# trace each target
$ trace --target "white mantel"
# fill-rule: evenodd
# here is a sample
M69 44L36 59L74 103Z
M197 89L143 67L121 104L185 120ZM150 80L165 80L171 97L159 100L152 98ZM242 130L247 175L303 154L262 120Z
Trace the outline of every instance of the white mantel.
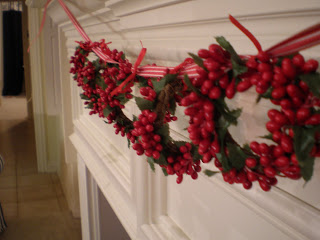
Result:
M79 96L80 92L68 71L68 58L73 55L76 42L81 39L56 0L49 7L48 14L57 28L61 89L63 128L65 138L70 137L75 150L65 159L77 159L78 163L83 239L107 239L102 234L103 223L99 208L102 200L100 194L106 199L129 236L133 239L219 239L223 240L262 239L320 239L320 193L318 189L320 182L320 173L319 164L316 165L313 180L303 189L303 181L280 181L279 187L266 194L257 185L250 191L243 190L242 186L235 186L225 183L221 176L207 177L201 174L196 182L186 178L181 185L176 185L174 177L165 178L158 167L155 174L149 168L144 157L138 157L133 150L127 149L127 139L114 135L114 129L95 116L89 116ZM97 41L103 38L113 43L109 47L123 50L128 58L134 61L140 50L140 39L148 51L143 63L156 63L160 65L175 66L187 56L187 52L196 52L214 42L214 36L220 35L225 36L239 53L248 54L256 53L253 44L227 19L229 12L239 19L259 40L265 49L304 28L319 22L320 6L318 1L304 1L292 0L259 2L252 0L237 2L229 0L210 1L164 0L157 1L137 0L110 0L101 5L102 1L94 1L93 5L86 5L90 1L77 2L78 6L67 3L69 7L73 7L80 23L93 41ZM239 126L233 133L244 141L265 134L263 124L266 120L266 112L270 105L262 101L258 108L252 102L255 94L253 90L235 98L230 105L244 107ZM187 135L178 124L171 124L171 135L176 139L186 139ZM138 115L139 111L132 100L126 106L125 112L130 118L132 114ZM320 54L320 46L304 52L305 56L317 58ZM178 109L178 116L182 119L180 123L185 126L188 120L182 115L183 109ZM65 147L69 144L65 139Z

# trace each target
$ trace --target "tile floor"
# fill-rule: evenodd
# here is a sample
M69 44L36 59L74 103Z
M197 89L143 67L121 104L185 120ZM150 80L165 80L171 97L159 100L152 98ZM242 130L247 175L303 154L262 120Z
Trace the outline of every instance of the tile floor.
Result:
M0 198L8 227L6 231L0 235L0 240L52 240L81 240L81 232L80 219L74 218L68 208L57 174L53 173L38 173L35 152L35 145L33 127L33 122L27 119L26 100L23 96L17 97L3 97L0 108L0 153L5 159L4 171L0 175Z

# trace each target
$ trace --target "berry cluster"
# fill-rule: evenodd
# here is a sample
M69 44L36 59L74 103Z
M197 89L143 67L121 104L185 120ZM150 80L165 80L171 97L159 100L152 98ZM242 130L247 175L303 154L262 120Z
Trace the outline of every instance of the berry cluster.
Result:
M72 56L70 63L74 63L70 71L71 73L75 74L75 79L78 83L78 86L82 87L83 91L83 95L88 100L84 103L91 108L90 114L97 114L102 118L106 117L103 110L108 107L113 108L117 106L124 109L124 106L118 98L117 100L117 96L113 97L109 94L131 73L132 64L128 60L124 58L123 52L119 52L115 49L111 51L107 46L103 39L101 42L87 43L80 43L80 47L77 48L74 58ZM112 59L118 62L120 64L105 64L101 59L93 62L89 61L87 57L92 50L93 47L99 47L103 53L107 54ZM133 83L129 83L122 92L125 98L128 99L134 97L131 95Z
M191 153L192 146L190 143L186 143L186 144L179 147L180 154L177 156L171 156L167 157L167 159L168 165L162 167L166 169L166 170L169 175L173 175L176 174L177 176L176 182L179 184L182 182L183 178L183 174L185 174L190 175L193 180L194 178L194 180L198 178L198 174L201 170L200 164L200 160L194 161L193 162L193 157Z
M142 87L141 89L140 87L140 92L143 97L144 95L144 98L150 101L154 101L156 97L157 94L156 93L151 87Z
M144 154L149 157L153 157L155 159L159 159L160 157L160 153L163 149L163 147L161 143L161 136L155 133L154 130L155 130L153 124L157 118L157 114L148 110L143 110L141 114L140 114L138 118L139 120L133 122L134 129L131 132L132 136L139 137L139 139L132 147L137 153L137 155L141 155Z
M186 115L190 117L189 126L188 125L189 138L191 139L192 143L199 146L198 150L199 154L203 156L202 162L207 163L211 161L212 157L215 157L215 154L220 152L220 147L216 130L215 131L214 108L214 104L210 101L198 96L195 92L191 92L191 93L182 99L180 103L183 106L187 107L184 111Z

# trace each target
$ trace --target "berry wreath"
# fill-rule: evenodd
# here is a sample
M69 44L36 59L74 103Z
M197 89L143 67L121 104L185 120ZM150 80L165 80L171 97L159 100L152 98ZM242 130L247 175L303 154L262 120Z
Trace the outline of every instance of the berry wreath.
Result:
M104 39L99 42L80 42L71 61L73 65L70 71L83 91L81 98L86 100L85 105L91 110L89 114L97 114L102 118L106 118L108 124L114 123L115 133L128 138L128 147L132 142L132 147L138 155L146 155L150 166L154 171L154 164L159 164L165 175L177 175L176 183L181 183L185 174L197 179L202 163L208 163L213 160L215 165L221 172L225 181L231 184L240 182L245 189L250 189L256 180L264 191L269 191L271 187L277 184L277 177L285 177L296 180L302 178L306 181L311 180L315 157L320 157L320 75L316 71L319 63L313 59L306 60L298 51L317 44L320 37L307 39L320 29L319 24L303 31L264 52L256 38L235 19L230 15L230 20L253 42L258 51L258 55L239 55L224 37L216 37L218 44L211 44L208 49L200 49L197 55L193 54L177 67L171 68L153 66L138 67L145 53L144 48L134 66L126 58L122 51L110 50ZM254 141L241 147L234 139L228 130L230 125L236 125L242 109L231 110L225 102L225 98L232 99L236 93L244 92L254 85L258 96L256 102L263 98L269 99L275 107L267 112L270 121L265 125L270 134L264 136L275 144L259 143ZM175 113L177 105L185 107L184 114L190 117L188 129L190 142L176 141L170 137L168 122L177 120ZM142 97L135 97L136 104L142 112L132 120L128 119L122 111L127 101L134 97L131 92L134 84L138 85ZM99 58L89 62L88 55L96 49L108 56L109 62ZM205 175L212 176L218 172L204 170ZM161 77L154 72L163 71ZM143 74L149 70L150 74Z

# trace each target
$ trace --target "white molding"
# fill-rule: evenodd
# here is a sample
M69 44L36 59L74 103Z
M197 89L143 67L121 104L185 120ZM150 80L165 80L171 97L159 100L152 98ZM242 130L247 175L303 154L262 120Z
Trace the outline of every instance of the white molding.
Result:
M46 2L46 0L26 0L26 5L30 8L40 8L44 7L44 6Z
M42 70L43 66L41 60L41 52L40 39L31 46L30 51L30 56L31 78L32 87L33 109L34 123L35 133L36 147L37 157L38 171L43 172L47 171L47 147L45 121L45 111L43 93ZM28 8L29 25L29 29L30 39L34 39L37 35L39 28L40 24L39 15L39 10L36 8Z
M83 160L79 154L78 159L78 177L79 189L80 205L81 221L82 239L85 240L90 240L90 225L89 218L91 209L90 209L89 205L88 184L87 180L88 178L88 174L86 166Z
M119 219L123 226L126 230L130 237L135 238L137 230L135 210L131 207L130 200L126 195L121 188L122 188L117 181L115 181L114 177L108 168L100 159L100 158L90 146L87 141L82 135L78 133L79 129L77 129L75 133L70 137L72 142L83 160L86 166L90 172L107 200ZM109 172L109 174L105 173Z

